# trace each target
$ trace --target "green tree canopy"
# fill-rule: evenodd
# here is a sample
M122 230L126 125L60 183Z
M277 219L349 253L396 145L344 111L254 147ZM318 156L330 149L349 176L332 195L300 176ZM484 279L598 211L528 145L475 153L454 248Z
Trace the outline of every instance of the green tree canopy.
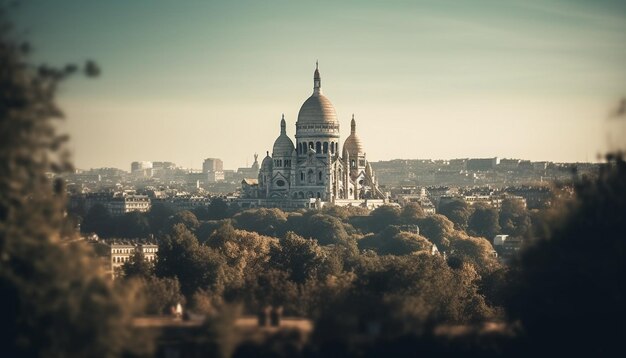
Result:
M326 254L315 240L306 239L292 232L288 232L283 239L280 240L280 246L275 249L272 253L271 259L278 269L289 272L292 280L298 283L302 283L309 278L317 278L321 273L325 272Z
M279 209L275 208L269 209L265 208L264 208L246 210L237 214L233 218L235 227L241 229L248 231L253 231L263 235L278 237L284 232L285 225L287 221L287 215Z
M475 204L473 212L469 218L468 227L468 233L475 236L480 236L492 241L495 236L500 233L499 214L497 209L485 204Z
M598 179L582 181L576 185L575 198L555 207L546 236L536 238L522 253L518 264L513 267L508 308L510 317L521 322L530 343L528 356L536 353L568 356L611 356L622 349L626 316L626 292L624 284L626 241L623 234L626 209L626 164L622 159L603 166Z
M417 224L419 220L426 216L424 211L422 207L417 203L409 203L403 207L400 216L400 218L403 224Z
M221 220L230 217L229 208L227 202L223 199L219 197L213 197L207 209L207 219L212 220Z
M125 262L122 266L122 271L125 278L146 278L151 277L154 273L154 263L146 261L144 255L142 251L137 251L130 257L129 261Z
M170 218L175 214L175 210L173 208L170 204L166 203L157 202L152 205L147 215L148 221L149 221L152 233L156 235L163 233L166 229L166 226Z
M388 205L384 205L377 208L370 213L368 222L369 230L375 233L379 232L383 230L387 227L391 225L396 225L399 223L400 215L400 209L395 206Z
M429 251L432 247L432 243L422 236L413 233L403 232L396 226L391 226L376 234L370 234L358 241L359 249L365 250L370 249L375 251L380 255L405 255L421 251Z
M144 213L135 211L126 213L115 220L116 230L116 235L125 238L146 238L151 234L150 225L148 219Z
M439 208L439 213L445 216L453 223L455 228L459 230L466 230L468 225L468 221L471 213L471 209L467 203L463 199L459 198L455 198L450 201L442 204L441 204Z
M75 65L68 65L62 69L41 66L37 68L28 62L29 45L15 41L6 17L5 6L0 6L0 294L0 303L4 311L0 323L2 354L8 357L120 356L127 354L149 353L150 342L141 342L134 334L131 326L133 315L142 309L137 287L129 284L124 290L116 290L111 282L105 278L100 266L91 249L76 240L79 235L64 223L65 189L63 181L51 181L47 175L72 169L64 145L68 137L57 134L53 120L63 116L55 101L56 91L61 82L81 68ZM92 72L94 65L84 66Z
M113 218L108 209L101 204L94 204L88 211L81 226L81 230L85 233L96 233L101 237L106 238L114 236L116 230Z
M176 225L181 224L185 226L188 230L194 232L200 225L200 224L195 214L188 210L184 210L176 213L168 219L168 227L172 227Z
M454 224L446 217L439 214L433 214L435 215L430 215L418 221L418 225L420 230L420 234L426 237L428 240L437 245L438 249L443 251L448 250L450 244L449 239L454 234Z
M344 242L348 239L348 234L343 223L339 219L329 215L318 213L314 213L305 216L303 222L299 225L291 229L304 237L316 239L320 245L339 244Z
M177 277L180 283L182 293L189 298L193 293L199 289L220 290L224 282L224 268L225 262L223 257L206 246L201 245L193 234L182 224L176 224L172 229L172 233L164 237L159 243L159 248L155 270L158 277Z
M525 236L529 230L531 225L530 216L524 204L521 200L507 198L502 201L499 219L499 223L504 234L515 236Z

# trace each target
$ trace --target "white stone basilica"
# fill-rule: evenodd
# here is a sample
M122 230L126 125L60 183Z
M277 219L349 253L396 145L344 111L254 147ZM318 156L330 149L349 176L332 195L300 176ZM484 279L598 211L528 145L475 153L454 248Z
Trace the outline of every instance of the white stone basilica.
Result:
M244 179L242 183L242 193L239 204L243 207L319 208L328 202L337 205L357 205L375 207L384 204L385 195L378 187L376 178L368 161L361 141L356 132L356 123L353 114L351 122L351 132L343 144L343 151L340 152L340 127L334 107L330 101L322 92L320 75L316 64L313 93L304 103L299 112L296 124L296 144L287 136L284 115L280 122L280 134L274 143L272 153L268 152L262 162L257 179Z

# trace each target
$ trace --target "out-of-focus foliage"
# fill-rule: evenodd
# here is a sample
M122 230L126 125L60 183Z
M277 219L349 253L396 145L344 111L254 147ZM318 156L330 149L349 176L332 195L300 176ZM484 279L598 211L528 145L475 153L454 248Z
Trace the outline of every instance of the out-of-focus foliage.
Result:
M433 323L454 323L479 321L490 317L494 313L485 303L476 286L478 276L471 266L464 265L457 269L450 268L442 257L423 253L418 255L396 256L375 256L365 259L355 272L356 278L349 291L344 295L337 297L333 304L328 307L316 322L315 331L315 342L321 346L341 342L350 342L373 333L379 337L388 338L398 337L411 332L420 332L426 329Z
M64 145L68 137L56 132L53 120L61 118L63 114L55 102L57 88L63 80L78 70L79 66L69 65L62 69L44 66L36 67L28 62L29 45L17 41L6 18L7 10L1 5L0 10L0 304L4 312L0 321L0 351L7 357L43 357L92 356L114 357L129 353L149 353L151 345L133 334L131 323L134 314L142 311L142 301L138 285L128 284L121 290L116 290L111 281L105 278L92 251L77 239L77 234L71 225L65 225L65 189L62 181L50 181L48 174L72 169ZM87 74L93 75L99 72L96 65L90 62L84 67Z
M575 199L554 209L547 236L536 239L523 253L512 275L508 311L512 318L520 320L532 352L575 356L611 356L622 350L626 317L626 291L624 282L626 243L624 239L624 221L626 210L626 163L619 158L604 166L597 181L584 180L577 184Z

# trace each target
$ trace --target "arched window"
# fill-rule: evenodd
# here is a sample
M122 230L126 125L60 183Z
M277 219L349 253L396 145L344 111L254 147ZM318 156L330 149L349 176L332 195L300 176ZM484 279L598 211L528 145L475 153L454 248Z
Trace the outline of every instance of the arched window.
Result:
M301 174L300 177L301 181L304 182L305 180L305 173L303 172L299 173Z
M354 159L351 159L351 166L352 168L356 167L356 163Z
M331 154L334 154L335 150L335 143L333 142L332 141L330 146Z
M312 142L309 142L309 149L314 149L314 142L310 141Z
M321 146L321 142L316 142L316 153L322 153Z
M319 171L318 175L318 179L321 183L322 179L322 171Z
M328 153L328 142L324 142L323 145L323 153L326 154Z
M314 173L312 169L310 170L309 170L307 174L308 178L308 182L310 183L314 183Z

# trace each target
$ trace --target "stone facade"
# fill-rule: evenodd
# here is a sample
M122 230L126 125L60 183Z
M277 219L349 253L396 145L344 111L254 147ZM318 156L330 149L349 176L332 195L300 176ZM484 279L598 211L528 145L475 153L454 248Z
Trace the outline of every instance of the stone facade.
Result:
M280 134L274 143L272 153L268 151L262 162L256 181L246 180L242 181L242 193L239 203L242 207L254 207L258 206L291 208L304 207L320 207L327 203L338 205L360 205L372 207L382 205L386 196L379 188L375 175L366 157L363 145L356 132L356 122L353 114L351 122L351 131L340 152L340 127L334 107L328 98L323 95L321 88L321 77L317 68L314 74L314 85L313 94L305 101L300 110L296 124L295 144L287 135L284 115L280 122Z

